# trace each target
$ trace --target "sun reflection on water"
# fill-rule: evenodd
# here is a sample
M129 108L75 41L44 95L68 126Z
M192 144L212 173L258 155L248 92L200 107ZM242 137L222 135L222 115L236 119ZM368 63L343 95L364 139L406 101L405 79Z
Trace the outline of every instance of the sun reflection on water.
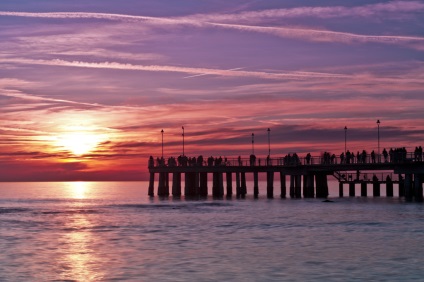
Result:
M69 195L71 198L78 199L83 199L87 198L87 194L90 192L91 184L88 182L70 182L69 185Z

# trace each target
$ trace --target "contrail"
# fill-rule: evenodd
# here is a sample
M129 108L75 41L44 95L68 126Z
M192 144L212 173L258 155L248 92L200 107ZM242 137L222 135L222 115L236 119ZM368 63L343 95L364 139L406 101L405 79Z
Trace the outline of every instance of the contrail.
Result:
M183 77L183 79L184 79L196 77L210 75L212 74L205 73L201 73L203 74L199 74ZM244 69L244 67L237 67L239 68L235 68L226 70L227 71L234 71L242 69Z

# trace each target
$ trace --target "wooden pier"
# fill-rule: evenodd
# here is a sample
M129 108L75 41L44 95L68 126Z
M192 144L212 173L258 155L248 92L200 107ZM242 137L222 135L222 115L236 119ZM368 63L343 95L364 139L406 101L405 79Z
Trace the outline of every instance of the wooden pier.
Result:
M235 189L235 196L243 198L247 193L246 175L250 175L253 179L253 192L255 198L259 196L259 179L262 175L266 180L266 194L269 199L275 197L274 176L278 172L280 181L278 189L280 198L284 198L288 196L292 198L328 198L328 175L333 177L339 181L339 196L344 197L344 186L348 185L348 196L355 196L355 185L361 185L361 196L366 197L371 194L367 190L372 186L372 196L380 197L381 184L385 184L387 197L393 197L394 184L397 184L399 191L398 195L407 199L419 201L423 201L424 163L422 159L404 158L400 160L379 162L374 161L348 162L337 159L331 160L320 157L311 157L290 159L284 158L265 159L262 163L251 155L249 159L238 158L229 160L215 159L211 157L205 162L202 157L194 158L178 157L178 163L175 158L170 158L166 161L162 158L155 160L151 157L149 161L149 168L150 178L148 192L149 196L154 196L155 180L158 174L157 196L170 196L169 175L172 174L172 196L177 197L182 195L181 179L184 173L184 196L189 197L204 197L208 195L208 179L211 175L212 183L212 196L219 198L226 196L231 197ZM287 178L289 182L289 187L285 187ZM232 186L235 177L235 187Z

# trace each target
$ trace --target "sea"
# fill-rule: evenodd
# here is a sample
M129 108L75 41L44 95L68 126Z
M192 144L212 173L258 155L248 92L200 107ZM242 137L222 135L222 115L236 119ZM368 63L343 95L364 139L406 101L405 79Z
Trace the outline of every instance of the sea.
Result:
M147 197L148 182L41 182L37 183L0 183L0 281L424 281L424 203L408 202L401 198L373 197L338 197L338 183L331 183L329 200L279 198L277 188L275 199L266 199L266 183L260 182L260 197L256 200L252 195L253 183L248 182L248 196L244 199L231 198L215 199L211 198L197 199Z

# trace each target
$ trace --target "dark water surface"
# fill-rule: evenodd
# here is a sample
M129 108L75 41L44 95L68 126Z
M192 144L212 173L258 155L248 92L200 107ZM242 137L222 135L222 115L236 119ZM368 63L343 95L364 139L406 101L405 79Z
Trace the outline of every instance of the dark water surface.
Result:
M245 200L231 199L215 200L211 198L198 200L147 198L146 182L76 182L72 183L0 183L0 281L201 281L337 281L370 280L377 281L424 280L424 205L420 203L407 203L397 198L337 198L335 193L330 190L333 202L324 202L318 199L254 199L248 196Z

